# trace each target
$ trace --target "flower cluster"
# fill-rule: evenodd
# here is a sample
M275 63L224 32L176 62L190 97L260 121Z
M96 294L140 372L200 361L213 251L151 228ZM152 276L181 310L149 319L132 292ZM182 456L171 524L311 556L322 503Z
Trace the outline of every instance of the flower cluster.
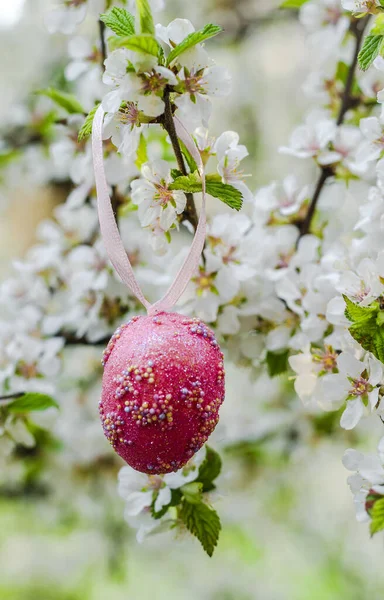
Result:
M136 20L131 13L133 3L117 3L107 13L103 2L65 1L46 17L49 30L72 34L88 12L101 12L102 38L96 42L77 36L70 39L65 77L77 95L47 89L29 117L42 112L37 130L42 154L49 165L42 180L71 185L66 201L55 209L53 218L40 224L37 243L0 288L0 380L4 395L21 392L60 393L55 385L70 344L99 344L111 335L116 326L141 309L118 280L105 254L98 230L90 134L95 107L101 104L106 114L104 124L104 159L113 205L129 257L147 296L152 299L173 279L189 247L189 235L197 223L194 197L202 191L202 180L194 159L177 136L174 119L178 118L192 135L205 166L208 201L227 204L226 209L209 218L204 256L179 304L179 310L212 324L232 363L244 365L255 375L267 366L271 375L287 374L304 406L292 403L292 413L317 415L323 411L341 411L341 428L354 429L363 418L384 416L384 253L382 243L384 224L384 111L384 60L380 54L381 21L368 21L384 9L379 1L306 0L299 10L300 21L307 30L314 68L302 89L312 103L303 123L295 129L281 153L306 162L317 175L312 179L290 175L253 192L242 164L248 152L235 131L210 131L210 119L216 99L231 92L228 70L214 63L207 53L208 40L220 32L220 28L210 24L197 31L188 20L177 18L166 26L154 24L150 8L161 9L162 2L139 1ZM119 492L126 504L126 520L137 529L140 541L148 534L188 525L191 510L202 511L218 531L217 517L206 496L219 472L219 459L210 455L211 472L207 475L207 459L202 451L180 472L162 477L139 475L126 466L119 473ZM351 482L368 510L366 496L382 494L382 466L376 461L372 469L362 455L349 451L344 464L360 474ZM77 429L74 422L82 411L68 402L55 430L70 448L78 432L85 448L93 447L96 433L88 413ZM22 157L10 163L14 178L28 170L28 146ZM278 430L286 415L272 409L268 432ZM371 37L379 37L376 55L363 40L372 25ZM4 419L2 434L23 421ZM211 552L218 539L200 540ZM99 452L89 451L84 460L97 460ZM356 58L361 47L360 60L365 71L356 69ZM235 431L236 442L247 438L244 432ZM249 407L243 409L247 417L254 415ZM89 431L89 445L83 441Z

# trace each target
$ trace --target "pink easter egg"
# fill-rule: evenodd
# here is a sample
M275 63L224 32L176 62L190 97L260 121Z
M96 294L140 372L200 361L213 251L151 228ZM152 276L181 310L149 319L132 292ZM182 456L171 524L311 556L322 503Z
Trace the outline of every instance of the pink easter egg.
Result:
M115 451L134 469L150 474L162 474L178 470L200 449L215 428L219 418L219 409L224 399L225 391L223 355L213 333L202 321L174 313L163 313L152 316L136 316L119 328L112 337L103 355L104 375L99 410L104 432Z

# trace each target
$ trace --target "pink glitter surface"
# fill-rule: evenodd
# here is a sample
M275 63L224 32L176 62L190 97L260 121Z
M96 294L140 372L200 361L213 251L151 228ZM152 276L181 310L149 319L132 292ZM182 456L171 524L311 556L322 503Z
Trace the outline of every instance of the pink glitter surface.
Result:
M157 474L177 471L200 449L214 429L219 419L219 409L224 399L225 390L223 356L212 331L200 320L186 317L177 313L160 313L155 316L138 316L119 328L112 337L104 353L103 361L104 367L103 386L99 409L105 435L117 453L134 469L150 474Z

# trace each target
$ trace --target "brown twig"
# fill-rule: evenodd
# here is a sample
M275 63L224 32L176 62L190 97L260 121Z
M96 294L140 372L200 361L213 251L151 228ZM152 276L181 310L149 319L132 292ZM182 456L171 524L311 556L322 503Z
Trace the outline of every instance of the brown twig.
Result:
M5 401L5 402L10 400L15 399L22 397L25 393L26 392L20 392L11 394L8 395L0 396L0 402Z
M104 69L104 61L106 60L107 56L107 52L104 35L105 31L105 23L100 20L98 21L99 25L99 35L100 39L101 57L101 65L103 71Z
M65 339L65 346L76 346L80 345L85 346L106 346L110 339L110 336L101 339L96 342L91 342L85 337L75 337L77 335L66 332L60 332L56 335Z
M355 36L355 46L353 60L349 67L345 87L341 99L341 104L336 123L339 127L344 121L345 115L354 104L354 99L352 95L352 91L356 70L358 63L358 56L361 46L365 29L370 17L368 16L361 19L355 19L351 22L350 31ZM316 185L314 194L312 198L305 218L299 225L300 234L298 240L303 236L309 233L313 217L314 216L321 193L327 180L334 174L333 169L328 166L323 166Z
M166 86L163 97L165 105L164 117L162 121L162 125L168 134L172 145L179 169L183 175L188 175L183 155L181 150L174 123L173 116L172 107L170 99L170 88ZM185 193L187 201L185 210L183 214L183 220L189 221L195 230L197 229L198 219L196 208L194 201L193 194L189 193Z

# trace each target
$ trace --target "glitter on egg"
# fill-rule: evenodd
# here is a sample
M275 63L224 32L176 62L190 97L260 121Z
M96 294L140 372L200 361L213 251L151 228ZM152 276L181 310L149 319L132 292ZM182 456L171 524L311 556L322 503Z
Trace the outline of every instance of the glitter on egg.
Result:
M134 317L115 332L103 354L102 362L104 367L102 398L99 404L99 411L105 435L116 452L129 464L138 471L155 474L177 471L200 449L214 429L218 421L220 407L224 399L224 369L223 356L212 331L198 319L187 318L177 313L160 313L154 317L142 316Z

